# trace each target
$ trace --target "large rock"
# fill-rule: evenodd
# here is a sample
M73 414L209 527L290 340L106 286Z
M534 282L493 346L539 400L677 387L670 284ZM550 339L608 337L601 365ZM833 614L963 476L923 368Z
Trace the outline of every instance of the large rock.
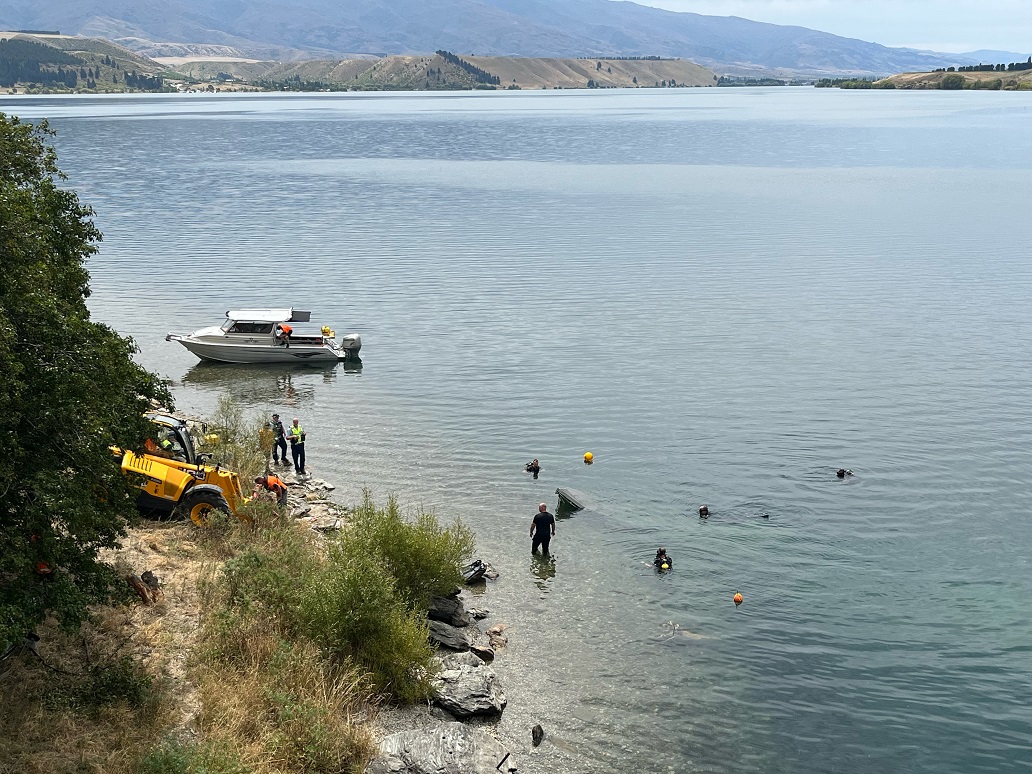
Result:
M366 767L366 774L500 774L512 774L517 771L513 759L499 742L483 730L454 722L430 729L400 732L388 736L381 742L378 756Z
M427 615L432 620L442 621L454 627L465 627L471 625L473 621L472 617L465 607L463 600L457 596L436 596L432 598L430 609Z
M429 639L433 642L456 651L468 651L476 638L476 632L474 627L455 627L441 621L430 620L429 625Z
M457 669L462 666L479 667L485 662L470 651L447 654L436 658L441 670Z
M435 696L434 703L461 719L476 716L497 716L501 714L507 702L493 669L483 664L477 657L470 654L460 654L468 657L476 662L457 663L453 660L443 660L443 668L434 681Z

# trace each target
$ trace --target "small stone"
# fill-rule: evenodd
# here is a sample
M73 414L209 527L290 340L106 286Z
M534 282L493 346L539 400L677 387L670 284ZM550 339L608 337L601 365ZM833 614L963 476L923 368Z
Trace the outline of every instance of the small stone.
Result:
M495 652L491 647L480 644L475 644L471 646L470 652L484 662L488 663L493 662L495 656Z
M544 739L544 732L541 725L537 724L531 729L533 746L538 747Z
M316 519L314 519L310 525L313 530L325 532L339 530L342 525L341 519L332 516Z

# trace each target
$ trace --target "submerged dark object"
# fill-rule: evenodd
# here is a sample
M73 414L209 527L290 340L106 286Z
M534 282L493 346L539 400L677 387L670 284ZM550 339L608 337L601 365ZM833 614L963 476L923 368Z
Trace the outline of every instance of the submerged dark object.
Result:
M573 512L581 510L585 507L573 493L569 490L564 488L557 488L556 493L558 497L558 502L557 511Z
M540 745L544 738L544 732L541 725L537 724L531 729L533 746L536 747Z
M480 580L483 578L488 569L488 565L479 559L474 560L461 571L466 584L470 584Z
M852 476L854 475L852 471L848 469L841 468L836 471L837 478L844 478L848 476Z
M708 518L710 514L709 507L704 504L699 507L699 514L700 518Z

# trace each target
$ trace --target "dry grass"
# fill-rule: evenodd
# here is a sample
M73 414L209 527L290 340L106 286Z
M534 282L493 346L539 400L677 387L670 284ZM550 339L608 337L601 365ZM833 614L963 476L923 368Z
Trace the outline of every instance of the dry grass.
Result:
M64 633L51 623L41 628L38 650L47 664L27 651L4 662L0 668L0 686L5 700L0 705L0 773L49 774L60 772L103 772L117 774L136 771L136 762L175 722L175 710L165 680L150 676L129 654L137 646L130 607L98 609L95 620L74 634Z
M369 688L361 672L348 664L330 664L313 644L288 641L263 622L255 620L214 628L202 654L203 663L199 669L204 710L200 721L206 736L234 749L248 771L266 774L285 772L361 772L375 750L372 735L364 724L371 710Z
M146 522L131 531L121 549L104 557L123 573L153 571L160 580L163 593L154 605L145 605L134 596L128 603L93 609L93 619L74 635L49 624L39 629L38 652L47 663L27 652L0 663L0 772L138 772L138 761L167 735L188 739L194 736L201 698L188 670L188 659L194 648L201 615L198 581L211 561L197 543L198 532L191 524Z

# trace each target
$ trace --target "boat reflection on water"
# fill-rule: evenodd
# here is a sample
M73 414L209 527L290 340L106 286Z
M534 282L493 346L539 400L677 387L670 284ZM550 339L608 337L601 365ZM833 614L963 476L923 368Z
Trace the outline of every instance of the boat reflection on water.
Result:
M220 393L229 393L244 403L272 403L290 406L301 406L314 400L316 387L320 384L331 384L337 379L339 372L354 374L361 372L361 361L356 359L345 364L274 365L262 364L229 364L213 362L202 362L190 368L182 379L182 385Z

